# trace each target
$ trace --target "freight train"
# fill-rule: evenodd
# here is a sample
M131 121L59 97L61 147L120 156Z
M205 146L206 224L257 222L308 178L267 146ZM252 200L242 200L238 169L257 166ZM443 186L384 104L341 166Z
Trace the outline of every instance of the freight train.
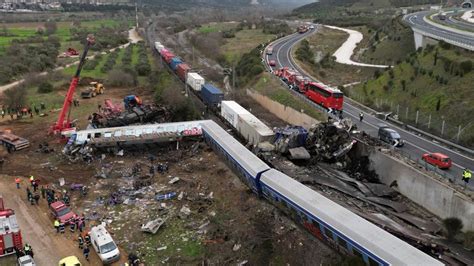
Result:
M305 227L312 235L328 243L343 253L358 257L368 265L443 265L442 263L373 224L281 172L272 168L251 152L213 121L208 120L201 123L202 133L206 142L217 152L224 157L229 166L237 173L244 183L250 187L252 191L260 197L267 199Z
M289 86L289 88L294 90L305 95L309 99L314 102L322 106L327 109L342 111L343 107L343 93L339 89L333 88L322 83L314 82L303 76L298 72L287 67L283 67L274 71L275 75L278 77Z
M205 82L205 80L202 76L197 73L192 71L190 66L168 49L164 47L164 45L159 42L155 42L155 48L158 53L170 69L172 71L177 75L179 79L192 89L196 94L197 96L201 98L205 105L212 109L218 108L220 104L224 97L223 91L216 87L211 84Z

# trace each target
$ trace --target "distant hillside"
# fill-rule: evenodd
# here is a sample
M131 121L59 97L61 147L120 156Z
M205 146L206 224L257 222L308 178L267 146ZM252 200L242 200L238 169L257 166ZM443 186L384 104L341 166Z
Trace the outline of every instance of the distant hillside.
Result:
M245 7L256 6L272 6L287 7L291 8L298 7L315 1L311 0L142 0L141 3L145 3L149 5L160 6L170 8L181 8L204 7L227 8Z
M474 54L468 51L452 47L448 44L442 43L438 46L429 46L423 50L411 53L406 59L392 69L376 73L374 79L358 86L346 92L352 97L376 109L397 112L397 105L400 115L400 119L414 123L416 119L416 110L420 110L419 119L419 125L423 127L436 133L440 133L442 126L442 120L446 121L444 135L454 139L458 131L458 126L461 125L463 132L461 139L466 145L474 146L474 125L472 115L474 111L474 91L472 85L474 81ZM409 114L406 120L407 109ZM431 122L428 129L428 122Z
M318 2L312 3L296 8L293 12L297 14L300 13L311 13L316 12L323 7L325 9L329 7L355 7L360 8L364 7L369 8L378 7L376 8L398 7L419 5L428 4L438 4L441 2L438 0L321 0Z

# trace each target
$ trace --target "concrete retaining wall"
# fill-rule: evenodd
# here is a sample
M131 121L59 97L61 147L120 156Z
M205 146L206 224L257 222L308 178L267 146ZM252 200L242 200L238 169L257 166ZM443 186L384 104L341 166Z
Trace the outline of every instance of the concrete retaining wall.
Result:
M247 94L261 105L270 112L289 124L301 126L307 129L311 127L311 125L320 123L319 121L313 118L290 107L281 104L269 98L254 91L247 89Z
M379 151L371 151L369 157L371 163L371 167L379 176L382 182L388 185L396 180L398 184L398 191L410 199L442 219L450 217L456 217L462 220L464 226L462 231L474 230L474 204L473 200L445 184L433 178L411 166L399 160L389 156Z

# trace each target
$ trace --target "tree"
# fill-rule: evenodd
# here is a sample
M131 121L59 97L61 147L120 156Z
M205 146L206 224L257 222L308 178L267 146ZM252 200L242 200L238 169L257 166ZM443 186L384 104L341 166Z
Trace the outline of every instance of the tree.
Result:
M49 93L53 91L53 85L51 83L47 82L42 82L38 87L38 93Z
M460 233L463 227L463 223L462 222L459 218L451 217L443 220L443 224L445 228L447 235L448 240L452 241L458 233Z
M4 92L5 100L5 104L8 106L14 107L19 106L23 106L26 102L27 89L23 86L17 86L19 87L14 87L9 89Z
M406 89L406 80L401 80L402 90L405 91Z
M440 110L441 102L441 97L438 97L438 99L436 105L436 111L439 111Z
M467 60L465 61L464 61L460 63L460 67L463 73L466 74L470 72L472 70L473 66L473 62L471 60Z
M56 22L52 21L49 21L45 22L44 26L46 35L50 35L55 33L57 29L57 25Z

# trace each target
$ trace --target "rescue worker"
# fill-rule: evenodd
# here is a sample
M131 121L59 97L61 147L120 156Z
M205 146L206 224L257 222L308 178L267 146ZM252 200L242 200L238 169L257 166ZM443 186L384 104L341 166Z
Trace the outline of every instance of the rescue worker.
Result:
M35 193L33 197L34 200L37 206L39 203L40 195L37 193Z
M20 189L20 185L21 179L18 177L16 177L15 180L15 182L17 189Z
M35 202L33 194L30 192L29 197L28 199L32 206L33 205L34 205Z
M32 253L32 249L30 245L26 243L24 249L25 255L31 255L29 256L33 257Z
M59 233L59 231L60 223L58 219L55 219L54 224L54 228L55 228L57 233Z
M64 223L60 223L59 228L60 233L63 234L65 233L65 224Z
M82 249L83 249L84 245L84 239L80 233L78 237L79 248Z
M44 199L46 198L46 190L43 185L42 187L41 185L41 189L40 189L43 200Z
M84 238L85 240L86 245L87 247L91 245L91 239L89 235L90 234L86 234Z
M29 201L31 196L31 192L29 188L27 186L26 190L27 194L27 200Z
M70 226L70 232L74 233L76 228L76 225L74 221L71 221Z
M32 184L34 180L34 176L32 174L29 179L31 184Z
M360 122L362 122L364 117L364 116L363 112L360 112L359 115Z
M70 199L67 193L65 193L63 197L63 202L68 206L70 206Z
M86 245L83 250L83 253L87 261L89 261L89 253L90 251L88 246Z
M466 184L469 183L470 179L472 176L472 174L470 170L466 168L463 170L462 179Z
M34 180L31 182L33 189L33 191L36 192L38 187L38 180Z

